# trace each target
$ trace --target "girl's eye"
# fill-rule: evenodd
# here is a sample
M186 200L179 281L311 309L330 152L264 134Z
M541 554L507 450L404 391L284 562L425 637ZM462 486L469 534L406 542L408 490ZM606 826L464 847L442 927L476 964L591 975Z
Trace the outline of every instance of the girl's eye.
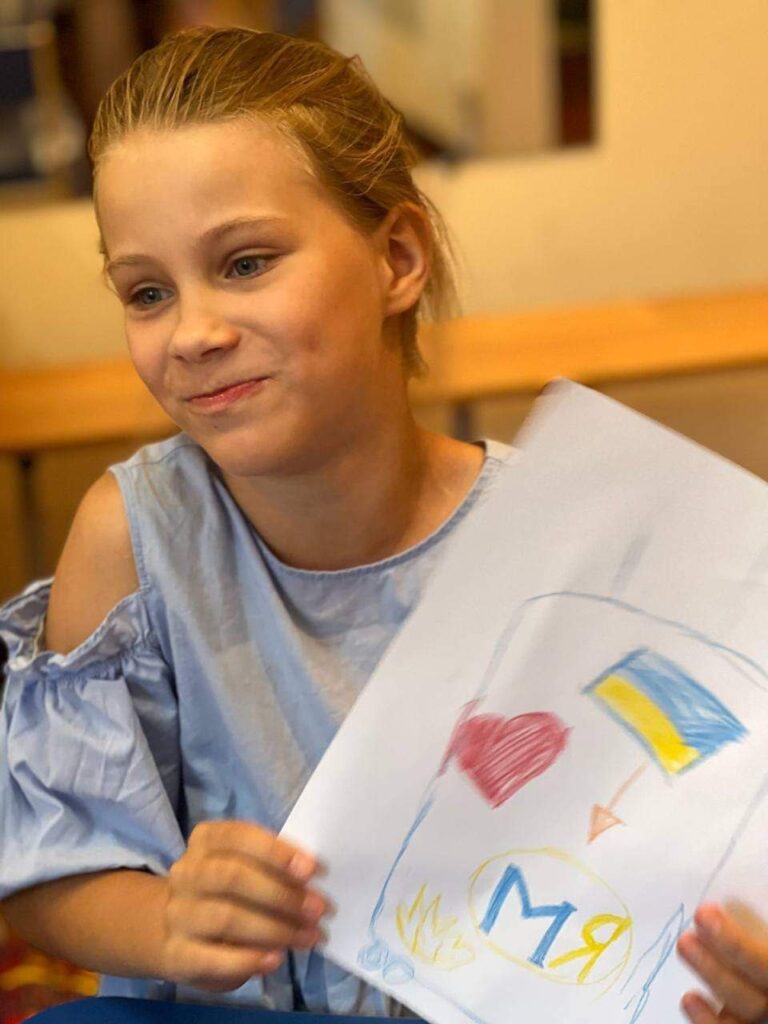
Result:
M253 276L264 270L269 259L265 256L248 255L239 257L233 261L229 272L227 276L245 278Z
M129 301L130 305L140 308L148 308L155 305L165 297L165 290L155 286L149 286L139 289L130 296Z

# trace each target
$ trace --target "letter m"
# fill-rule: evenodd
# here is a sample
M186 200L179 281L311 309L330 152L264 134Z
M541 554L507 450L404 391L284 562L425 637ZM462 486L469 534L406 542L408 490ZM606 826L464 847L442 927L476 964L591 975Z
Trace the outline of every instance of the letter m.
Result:
M552 919L550 924L532 955L527 959L535 965L542 967L549 950L569 916L576 910L575 906L566 901L556 905L532 905L527 887L522 872L518 866L509 864L495 889L488 904L480 929L487 934L493 929L503 905L512 890L517 889L521 906L521 916L526 919L543 917Z

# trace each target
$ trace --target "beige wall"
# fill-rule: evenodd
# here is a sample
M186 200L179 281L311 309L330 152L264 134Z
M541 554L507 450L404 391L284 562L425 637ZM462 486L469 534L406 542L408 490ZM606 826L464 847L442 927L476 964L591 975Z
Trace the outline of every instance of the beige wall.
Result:
M598 7L598 141L594 147L502 160L475 161L453 170L423 168L418 179L447 215L466 265L465 309L467 313L711 289L768 280L768 62L764 53L768 31L768 2L761 0L599 0Z
M98 232L89 200L28 208L13 207L0 213L0 367L83 361L113 356L124 352L121 311L117 300L108 290L101 276L102 261L98 249Z

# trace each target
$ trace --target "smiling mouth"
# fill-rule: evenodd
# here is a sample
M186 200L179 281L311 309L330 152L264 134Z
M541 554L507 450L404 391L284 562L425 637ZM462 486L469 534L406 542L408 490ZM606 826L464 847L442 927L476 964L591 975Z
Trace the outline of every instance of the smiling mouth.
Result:
M227 407L261 389L261 388L269 378L260 377L239 382L208 392L192 396L187 400L189 404L198 409L217 410Z

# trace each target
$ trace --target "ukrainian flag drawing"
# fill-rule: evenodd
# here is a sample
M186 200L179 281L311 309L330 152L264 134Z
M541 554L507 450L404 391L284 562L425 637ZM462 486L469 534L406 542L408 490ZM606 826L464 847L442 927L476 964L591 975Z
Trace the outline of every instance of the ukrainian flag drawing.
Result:
M591 694L611 716L645 746L660 766L669 774L676 775L696 766L728 743L741 740L748 731L713 694L690 677L671 661L648 649L639 649L631 653L589 685L584 692Z

